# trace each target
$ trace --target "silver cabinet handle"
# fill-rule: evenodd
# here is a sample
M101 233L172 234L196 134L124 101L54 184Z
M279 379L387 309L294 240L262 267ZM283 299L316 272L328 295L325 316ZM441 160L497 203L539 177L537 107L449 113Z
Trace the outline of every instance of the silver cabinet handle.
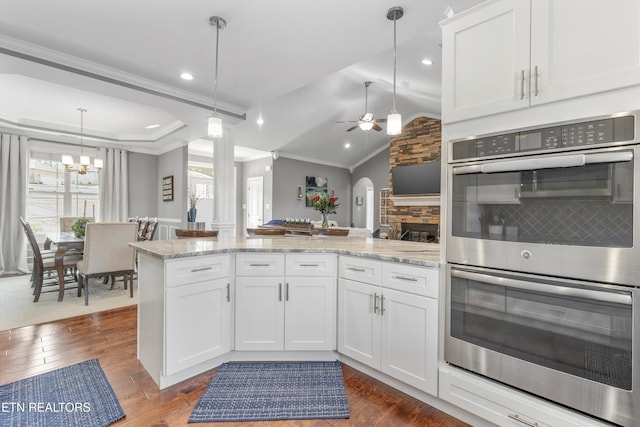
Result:
M250 266L253 267L267 267L271 264L265 263L251 263Z
M534 66L534 89L534 96L538 96L538 75L539 77L538 69L538 65Z
M404 276L400 275L394 276L395 280L396 279L407 281L416 282L419 280L417 278L413 277Z
M278 286L278 301L282 301L282 283L279 283Z
M365 272L365 269L363 268L351 267L347 267L348 270L350 270L358 272Z
M321 265L317 264L298 264L302 267L318 267Z
M374 293L374 300L373 313L376 314L377 314L378 310L378 294L376 293Z
M212 268L211 266L207 267L197 268L191 269L191 271L192 273L197 272L209 270L213 269Z
M227 283L226 288L227 292L226 297L227 302L230 302L230 285L231 284Z
M513 420L521 423L531 427L537 427L539 426L537 422L531 422L523 419L518 416L518 414L508 414L508 417Z
M289 301L289 284L287 281L285 284L285 301Z
M380 314L381 316L384 315L385 310L384 307L384 297L381 293L380 298L380 302L381 300L380 307Z
M521 70L520 83L520 99L523 100L525 96L525 70L523 69Z

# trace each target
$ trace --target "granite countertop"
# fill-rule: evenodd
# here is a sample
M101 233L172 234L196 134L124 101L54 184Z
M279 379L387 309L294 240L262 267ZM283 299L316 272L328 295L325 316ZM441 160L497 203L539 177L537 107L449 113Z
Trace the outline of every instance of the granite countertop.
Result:
M263 236L241 237L209 239L198 239L162 240L137 242L128 244L142 253L153 256L164 260L224 253L251 252L297 252L320 253L325 252L357 256L386 261L398 262L429 267L440 267L440 244L379 239L356 237L348 237L288 236Z

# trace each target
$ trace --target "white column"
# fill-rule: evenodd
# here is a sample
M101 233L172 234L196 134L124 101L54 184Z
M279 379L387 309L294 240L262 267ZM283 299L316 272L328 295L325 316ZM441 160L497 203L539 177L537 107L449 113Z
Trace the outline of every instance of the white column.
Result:
M211 225L213 229L219 230L219 237L232 237L236 235L235 214L236 192L235 183L234 160L234 142L232 132L226 128L223 137L214 141L214 219Z

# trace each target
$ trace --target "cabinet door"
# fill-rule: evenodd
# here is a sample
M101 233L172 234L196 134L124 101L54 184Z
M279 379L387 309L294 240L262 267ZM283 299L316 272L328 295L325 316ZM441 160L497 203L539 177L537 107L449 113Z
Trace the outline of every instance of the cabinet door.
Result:
M283 350L284 346L284 282L283 277L236 277L235 340L235 350Z
M230 352L231 314L231 292L229 279L224 278L166 289L166 308L165 375L170 375L226 353Z
M381 318L377 313L380 293L380 287L357 282L346 279L339 279L338 314L338 351L343 354L379 370L380 364L380 340Z
M530 54L529 44L530 30L530 0L499 0L493 2L483 3L468 13L457 16L443 24L442 105L442 120L446 123L526 107L530 104L528 99Z
M336 346L336 279L329 277L287 277L285 285L285 350L335 350Z
M531 104L537 104L639 84L640 80L640 2L636 1L584 0L533 0L531 11ZM538 75L536 85L536 66Z
M384 288L381 304L382 332L381 349L381 371L433 395L437 395L438 353L437 349L438 337L438 329L437 300Z

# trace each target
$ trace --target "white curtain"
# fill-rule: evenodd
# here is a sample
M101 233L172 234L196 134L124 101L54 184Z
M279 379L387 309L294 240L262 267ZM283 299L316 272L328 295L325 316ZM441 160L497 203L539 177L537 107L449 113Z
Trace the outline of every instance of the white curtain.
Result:
M25 217L26 211L27 185L29 164L28 157L28 137L0 133L0 215L1 219L0 224L0 274L28 273L27 256L27 241L26 236L19 221L20 216Z
M113 149L106 149L103 156L104 162L104 166L100 174L100 207L97 220L104 222L110 222L127 221L128 217L128 155L125 150Z

